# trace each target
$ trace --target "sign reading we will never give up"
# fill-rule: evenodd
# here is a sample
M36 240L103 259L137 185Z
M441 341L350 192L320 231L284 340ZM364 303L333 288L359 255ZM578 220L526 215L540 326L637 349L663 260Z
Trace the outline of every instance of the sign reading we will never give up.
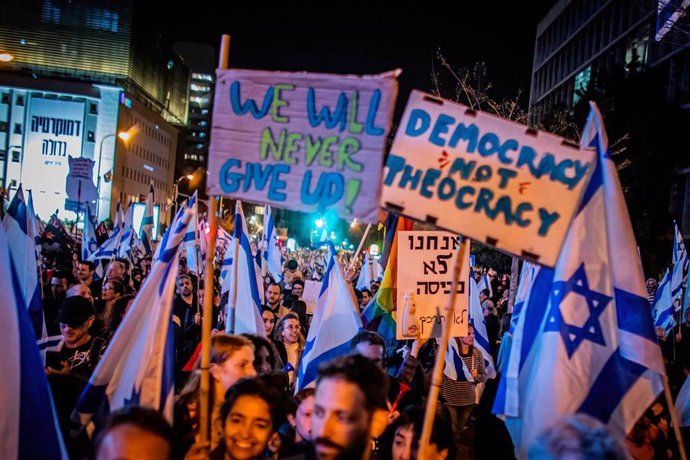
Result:
M384 184L381 202L383 207L464 235L502 250L547 266L555 266L567 231L595 165L594 150L584 150L555 135L532 130L525 126L413 90L409 100L384 170Z
M208 192L305 212L322 212L334 208L342 217L374 223L377 219L381 172L386 139L391 123L397 91L397 70L379 75L362 76L277 72L232 69L218 70L209 161Z

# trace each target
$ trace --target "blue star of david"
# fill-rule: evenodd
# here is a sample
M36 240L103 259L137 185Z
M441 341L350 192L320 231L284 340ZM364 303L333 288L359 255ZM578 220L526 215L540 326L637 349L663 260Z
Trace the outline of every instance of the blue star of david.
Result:
M137 391L135 387L133 385L132 392L129 399L125 398L124 403L125 406L135 406L140 404L141 390L141 388Z
M559 332L564 342L569 360L582 342L588 340L602 346L606 346L601 327L599 317L613 298L590 289L583 262L568 280L555 282L551 295L551 306L546 320L545 331L554 331ZM590 314L582 327L566 323L559 306L570 292L584 297Z

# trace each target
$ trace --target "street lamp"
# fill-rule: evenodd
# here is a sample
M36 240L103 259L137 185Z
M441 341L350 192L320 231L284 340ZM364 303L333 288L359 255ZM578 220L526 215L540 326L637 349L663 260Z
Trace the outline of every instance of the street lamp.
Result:
M177 202L179 193L179 184L184 178L190 181L195 177L191 174L187 174L189 175L184 175L177 179L174 183L174 208L173 219L176 214L177 214L178 206Z
M132 136L128 131L124 131L122 132L109 134L103 137L100 142L98 162L97 192L98 200L97 198L96 216L100 215L99 214L100 204L101 199L100 192L101 172L101 168L103 148L104 141L109 138L113 138L116 136L124 141L128 141Z

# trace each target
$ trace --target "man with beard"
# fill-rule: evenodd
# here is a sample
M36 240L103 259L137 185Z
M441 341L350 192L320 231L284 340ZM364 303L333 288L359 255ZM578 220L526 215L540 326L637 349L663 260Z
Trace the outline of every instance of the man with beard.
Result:
M176 294L173 305L173 321L175 325L175 335L177 355L177 362L180 368L184 365L191 356L196 348L198 341L198 336L200 332L201 316L198 305L198 300L192 288L192 282L190 276L185 273L181 273L177 276L176 283Z
M317 380L312 421L312 440L318 459L357 459L368 458L372 448L373 440L381 435L387 426L388 418L387 398L388 380L380 367L370 360L360 355L350 355L337 358L320 367Z
M87 260L85 261L80 261L78 265L77 277L82 284L86 285L90 289L92 297L95 299L99 299L101 296L101 286L95 281L93 277L95 273L95 264L92 262Z
M281 289L278 283L273 282L269 284L266 290L266 303L265 307L269 309L278 317L281 305Z

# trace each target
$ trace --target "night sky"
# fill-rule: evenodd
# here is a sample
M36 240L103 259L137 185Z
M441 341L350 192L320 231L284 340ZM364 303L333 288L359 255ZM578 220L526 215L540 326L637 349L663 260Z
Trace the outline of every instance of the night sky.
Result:
M216 2L196 1L188 3L184 10L174 10L167 6L162 18L160 8L156 14L167 35L172 39L205 43L218 47L221 33L231 34L230 63L231 67L358 74L383 72L395 68L402 68L399 97L405 101L411 89L431 90L432 61L439 49L454 67L471 67L478 61L487 62L489 79L494 85L496 98L513 96L521 88L525 104L528 96L536 26L556 1L482 3L470 5L465 3L417 2L412 6L371 4L325 2L314 6L297 6L290 1L275 5L258 2L248 5L220 4Z

